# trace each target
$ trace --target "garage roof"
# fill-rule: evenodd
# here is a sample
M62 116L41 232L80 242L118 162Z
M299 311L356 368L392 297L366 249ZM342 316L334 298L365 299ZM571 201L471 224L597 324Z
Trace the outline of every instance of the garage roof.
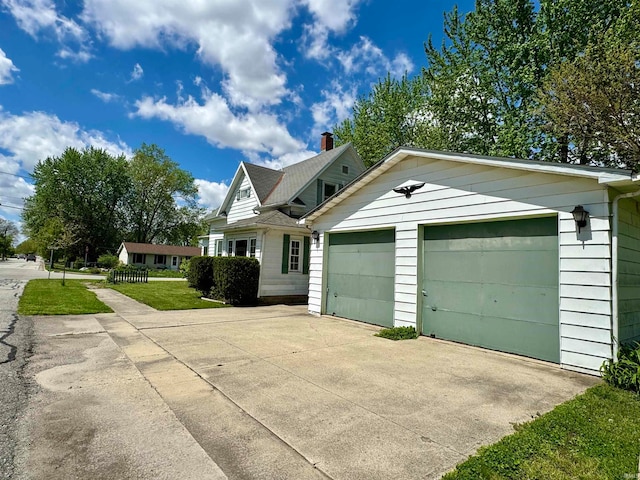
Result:
M327 200L310 211L299 220L299 224L304 224L308 221L312 221L381 175L389 169L407 157L418 157L489 166L500 168L506 168L561 175L573 176L597 180L600 184L612 186L622 190L633 185L640 180L639 176L630 170L557 163L512 158L484 156L470 154L438 151L407 147L400 147L382 159Z

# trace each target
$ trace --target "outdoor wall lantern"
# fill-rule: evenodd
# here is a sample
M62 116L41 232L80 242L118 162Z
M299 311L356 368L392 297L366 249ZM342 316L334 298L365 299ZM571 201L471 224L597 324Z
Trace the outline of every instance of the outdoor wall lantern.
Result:
M311 238L312 238L316 246L319 244L319 240L320 236L319 232L317 230L313 230L311 234Z
M578 228L578 232L579 234L581 229L587 225L587 220L590 213L581 205L577 205L571 212Z

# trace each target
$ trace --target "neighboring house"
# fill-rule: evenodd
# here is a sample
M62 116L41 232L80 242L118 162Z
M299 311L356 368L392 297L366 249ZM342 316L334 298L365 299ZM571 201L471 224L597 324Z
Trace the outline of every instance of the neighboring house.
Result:
M364 164L351 145L347 144L334 149L331 133L323 133L320 154L296 164L277 170L241 162L222 205L205 219L210 227L209 236L201 237L202 255L219 256L245 256L257 258L261 264L258 295L264 300L276 301L286 297L306 298L308 291L308 271L310 231L296 222L298 218L341 189L365 170Z
M393 152L340 192L299 221L319 233L311 249L309 311L316 314L329 314L385 326L414 326L421 334L518 354L561 364L563 368L595 374L604 360L616 355L617 344L640 339L640 181L631 171L401 148ZM577 222L573 216L588 211L587 221ZM402 187L416 187L407 197Z
M145 266L149 268L177 270L182 262L200 254L200 247L194 247L165 245L147 244L128 242L123 242L120 246L117 253L120 261L125 265Z

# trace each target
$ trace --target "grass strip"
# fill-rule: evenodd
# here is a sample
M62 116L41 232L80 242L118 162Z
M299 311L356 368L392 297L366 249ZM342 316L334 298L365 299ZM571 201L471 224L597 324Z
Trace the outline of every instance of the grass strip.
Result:
M86 280L66 280L63 286L61 279L36 279L28 282L18 303L18 313L22 315L66 315L108 313L113 312L109 307L97 299L96 295L85 287Z
M387 328L381 330L373 335L375 336L392 340L396 341L401 340L414 339L418 337L418 335L414 327L393 327Z
M212 308L219 308L229 306L219 303L202 300L199 293L195 289L189 288L187 282L183 281L154 281L146 283L128 283L108 284L107 286L133 299L150 306L158 310L178 310Z
M640 449L640 398L633 393L604 384L600 384L533 421L517 426L517 432L490 446L481 448L478 453L459 465L455 470L444 476L442 480L481 479L493 480L510 479L526 480L531 479L566 480L575 479L592 480L637 478Z

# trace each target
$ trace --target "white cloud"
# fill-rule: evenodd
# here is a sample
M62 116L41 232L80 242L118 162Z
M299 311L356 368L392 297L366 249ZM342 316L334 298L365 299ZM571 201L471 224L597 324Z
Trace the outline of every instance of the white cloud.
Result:
M169 104L165 98L155 100L149 97L145 97L135 103L137 110L132 115L148 119L156 118L171 122L188 134L204 136L212 145L223 148L233 148L248 152L268 153L273 156L279 156L302 149L303 144L291 136L275 115L261 112L255 113L233 114L224 98L217 94L203 88L203 104L191 97L181 99L175 104Z
M323 100L312 105L311 110L314 123L312 134L314 137L318 137L320 133L332 127L334 124L338 123L351 116L353 106L357 97L356 85L351 85L346 91L340 82L334 80L331 84L329 89L322 90L321 93Z
M114 101L119 99L120 97L118 94L103 92L97 89L91 89L91 93L98 98L104 102L107 103Z
M51 156L60 155L66 147L83 148L87 146L92 146L103 149L114 155L125 154L130 157L133 151L122 141L113 142L107 139L103 133L95 130L84 131L77 123L61 121L57 116L47 114L43 112L30 112L23 115L14 115L0 110L0 148L10 153L9 158L18 163L23 170L31 171L37 162Z
M8 154L0 154L0 171L7 173L0 175L0 197L9 196L13 197L7 204L21 207L23 203L20 199L32 195L33 187L21 176L21 171L31 172L37 162L51 156L60 156L67 147L83 148L89 146L103 149L113 155L125 154L130 157L134 152L122 141L110 141L102 132L82 129L77 123L61 121L57 116L39 112L31 112L21 115L13 115L4 111L0 108L0 149ZM15 214L19 210L5 211ZM5 202L0 198L1 204Z
M58 13L54 0L0 0L2 4L11 14L15 19L19 27L36 39L41 33L53 34L61 45L58 56L64 59L70 59L81 62L87 62L91 57L89 50L90 46L87 31L75 21ZM72 49L69 44L75 45Z
M4 51L0 48L0 85L10 84L13 83L13 72L17 72L20 70L13 64L12 60L7 57Z
M273 39L285 29L289 27L294 10L294 0L210 0L206 2L199 0L136 0L85 0L82 16L84 21L94 26L115 48L128 49L140 46L155 49L196 47L198 56L207 64L221 67L225 75L223 85L226 94L233 104L258 109L265 105L277 104L287 92L285 86L286 78L277 65L277 55L272 43Z
M413 68L413 64L406 54L402 53L398 54L394 59L390 60L379 47L374 44L368 37L360 36L360 42L356 44L348 51L342 51L337 53L337 57L347 74L360 74L365 73L372 76L379 75L383 75L389 72L396 77L402 76L406 72L410 72Z
M211 210L220 206L228 191L229 186L223 182L213 182L202 179L195 179L195 183L198 189L199 195L198 204L209 210Z
M136 63L131 73L131 80L129 81L134 81L138 80L143 77L144 72L142 68L139 63Z
M308 58L319 60L323 60L334 54L336 49L329 45L329 33L338 34L344 33L348 28L356 23L356 16L355 12L360 0L303 0L313 17L314 23L304 25L304 35L302 44L303 54Z
M355 10L361 0L305 0L304 2L307 6L309 10L313 15L316 22L332 31L340 33L356 22Z

